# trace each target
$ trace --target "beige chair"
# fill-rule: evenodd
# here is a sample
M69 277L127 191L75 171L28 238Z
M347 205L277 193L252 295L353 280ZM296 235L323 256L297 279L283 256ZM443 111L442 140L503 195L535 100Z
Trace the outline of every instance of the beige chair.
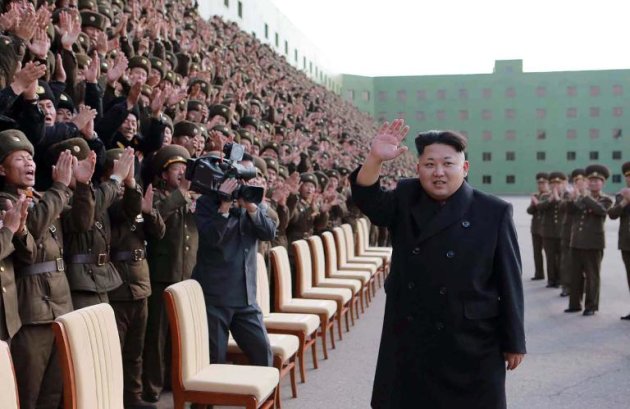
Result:
M9 347L6 342L0 341L0 408L5 409L19 409L19 399L16 380Z
M373 274L380 284L381 283L385 267L385 261L381 255L375 256L361 255L357 255L355 249L356 247L354 239L355 235L350 224L343 224L340 228L343 230L347 253L347 260L351 263L371 263L377 266L377 271ZM373 282L373 294L376 291L375 280Z
M349 289L352 293L352 299L350 305L350 314L352 325L354 325L355 314L358 319L359 302L360 302L362 284L360 280L354 279L330 278L326 276L326 266L325 253L321 237L314 235L308 238L309 247L311 251L311 257L313 264L313 284L315 287L334 288L344 288Z
M270 301L269 284L266 266L262 255L257 253L257 301L263 314L263 320L269 334L288 334L297 336L299 340L299 345L297 356L300 367L301 382L304 383L306 378L305 370L304 355L307 348L311 347L312 351L314 368L318 368L316 348L317 332L320 325L320 319L318 315L312 314L282 313L270 312Z
M293 298L291 290L292 288L291 271L287 252L285 248L280 245L271 249L270 254L275 280L275 307L276 312L317 314L320 318L321 325L320 326L319 335L321 335L324 358L328 360L327 341L327 334L330 330L332 348L335 349L335 342L333 332L333 327L337 311L337 305L334 301L297 298Z
M279 381L279 369L270 367L211 364L209 352L209 338L205 303L201 287L196 280L185 280L166 288L164 296L172 340L172 389L175 409L183 409L186 402L210 405L240 406L248 409L263 408L267 409L274 407L276 391Z
M325 299L337 302L337 316L338 332L340 340L343 339L342 330L342 317L345 317L346 329L349 332L349 314L351 310L351 303L353 295L351 290L343 288L333 288L313 287L313 266L308 242L304 240L297 240L292 243L292 247L295 257L297 288L297 297L309 299Z
M363 245L356 247L364 249L362 251L372 252L376 254L386 254L388 257L388 261L391 260L392 249L391 247L369 246L369 221L363 217L358 219L358 228L362 239Z
M60 358L64 387L64 408L69 409L123 409L123 373L121 349L114 313L110 305L103 303L80 309L63 315L57 318L53 324L53 329Z
M333 235L334 235L337 252L337 260L338 268L344 270L353 270L370 271L370 282L368 288L372 288L369 294L368 300L371 301L371 296L375 293L374 284L376 276L379 267L373 263L359 262L357 260L351 261L348 260L348 244L346 240L346 236L342 228L338 227L333 229Z
M362 296L360 299L361 312L365 312L365 308L369 303L371 299L369 286L372 278L372 274L371 270L345 270L338 267L339 266L337 254L337 243L332 232L325 232L321 235L324 246L326 257L326 276L330 278L352 279L361 281L362 285L361 292Z

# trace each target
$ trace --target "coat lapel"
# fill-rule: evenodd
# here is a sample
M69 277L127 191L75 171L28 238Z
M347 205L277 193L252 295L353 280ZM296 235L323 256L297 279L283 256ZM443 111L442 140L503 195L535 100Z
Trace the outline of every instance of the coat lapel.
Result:
M462 218L467 211L472 201L473 190L468 183L464 182L458 191L450 198L446 202L436 216L420 226L420 234L415 242L419 244L437 234ZM417 222L422 212L420 203L411 210Z

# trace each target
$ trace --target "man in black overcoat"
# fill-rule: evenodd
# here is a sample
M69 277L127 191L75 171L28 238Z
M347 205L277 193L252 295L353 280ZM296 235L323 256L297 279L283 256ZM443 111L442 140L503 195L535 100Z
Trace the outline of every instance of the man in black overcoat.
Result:
M422 133L415 139L418 151L417 178L400 180L395 190L387 191L380 188L379 175L383 162L396 158L408 149L401 144L409 129L401 119L384 124L372 142L370 152L363 165L351 175L353 200L375 225L388 227L391 233L393 252L390 274L385 283L387 301L371 406L380 409L497 409L506 408L505 373L519 365L525 355L524 314L520 255L510 204L472 188L465 180L470 166L465 159L466 138L452 131L431 131Z

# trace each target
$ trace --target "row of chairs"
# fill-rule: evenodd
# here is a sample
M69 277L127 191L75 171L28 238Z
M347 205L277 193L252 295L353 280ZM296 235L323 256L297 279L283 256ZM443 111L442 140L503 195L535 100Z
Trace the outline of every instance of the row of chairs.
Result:
M324 359L328 358L327 342L329 333L331 345L335 349L334 325L336 320L339 339L343 337L343 319L347 331L369 304L377 286L381 287L391 259L391 248L368 247L368 223L366 219L358 219L356 236L348 224L322 234L292 243L295 260L297 284L295 297L292 293L292 275L287 251L282 247L273 248L270 255L275 284L275 311L271 312L268 276L263 258L259 254L257 275L258 287L257 300L262 310L274 357L274 367L210 364L208 330L204 297L199 282L188 280L169 286L164 293L172 339L172 383L174 408L183 409L186 402L210 405L241 406L249 409L281 407L279 380L290 375L293 398L297 396L296 367L299 363L301 383L306 381L305 352L311 348L314 368L318 368L316 339L321 340ZM66 409L123 409L123 375L121 353L113 310L105 303L72 312L58 318L53 324L61 361L64 380L64 404ZM0 408L19 408L14 375L7 344L0 342ZM228 353L232 362L245 364L246 360L235 341L230 339Z

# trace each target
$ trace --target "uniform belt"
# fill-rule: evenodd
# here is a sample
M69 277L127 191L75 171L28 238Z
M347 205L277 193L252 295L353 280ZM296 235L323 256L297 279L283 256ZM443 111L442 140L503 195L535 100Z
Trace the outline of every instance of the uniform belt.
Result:
M24 267L17 272L17 276L30 276L44 273L49 272L63 272L65 268L65 264L63 258L57 258L57 259L30 265Z
M98 266L104 265L110 261L109 254L105 253L98 254L76 254L68 257L68 264L95 264Z
M123 251L114 253L111 257L111 261L119 262L122 261L138 261L146 259L146 254L144 249L136 249L131 251Z

